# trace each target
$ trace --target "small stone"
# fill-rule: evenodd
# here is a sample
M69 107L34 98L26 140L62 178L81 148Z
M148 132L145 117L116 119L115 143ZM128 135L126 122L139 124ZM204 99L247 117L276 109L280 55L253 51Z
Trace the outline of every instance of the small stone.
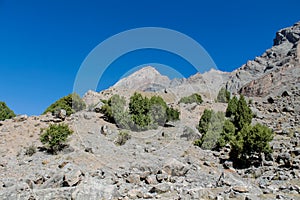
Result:
M165 193L172 190L171 189L171 188L169 184L167 183L161 183L151 188L149 192L152 193Z
M171 159L169 159L164 166L163 169L167 174L174 176L183 176L187 173L188 169L186 165L179 161L173 158Z
M66 110L62 109L59 110L55 112L55 117L56 117L62 120L65 120L66 116L67 118L67 114Z
M168 179L168 175L166 174L157 174L156 177L157 180L160 184L163 180L164 181Z
M244 193L248 193L249 191L247 187L243 186L236 186L232 188L235 192Z
M28 116L26 115L18 115L20 116L16 116L13 120L15 122L22 122L28 119Z
M85 152L92 153L93 153L93 151L91 147L86 147L85 150Z
M84 119L88 120L92 119L92 115L89 113L84 113L83 118L84 116Z
M158 183L155 175L151 175L147 177L145 181L147 184L153 185Z
M284 107L282 111L285 112L294 112L294 109L292 107L288 106Z
M129 190L127 194L130 199L141 198L143 195L141 191L137 189L133 189Z
M131 174L127 177L126 182L134 184L136 184L140 183L140 176L137 174Z
M225 169L229 169L233 168L233 162L231 161L225 161L223 165L223 166Z

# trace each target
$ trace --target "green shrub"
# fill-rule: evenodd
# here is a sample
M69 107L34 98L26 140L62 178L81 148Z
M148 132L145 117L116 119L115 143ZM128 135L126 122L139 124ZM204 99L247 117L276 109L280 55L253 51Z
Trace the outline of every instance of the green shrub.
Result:
M234 117L234 115L235 115L237 111L238 99L235 95L233 98L229 100L225 115L230 118Z
M240 130L245 126L251 124L252 118L253 118L253 114L245 99L243 95L241 95L238 102L237 109L235 115L235 119L233 123L234 123L238 130Z
M161 126L164 126L167 120L167 111L168 107L166 103L161 97L157 96L154 96L150 98L150 115L154 123L155 123Z
M142 95L138 93L134 93L134 94L135 95L131 96L129 106L129 112L134 123L137 129L145 130L149 128L146 128L151 125L153 122L151 118L150 111L150 101L147 97L143 97Z
M256 156L261 160L261 156L264 152L264 154L268 154L272 152L272 150L269 144L270 140L271 142L273 138L273 131L269 128L265 126L260 124L257 124L253 126L249 125L245 125L237 134L231 142L231 145L232 149L230 153L230 157L234 162L236 166L241 167L246 167L250 165L253 160L253 157Z
M195 93L191 95L186 97L182 97L179 102L180 103L189 104L194 103L201 104L203 102L202 98L199 94Z
M45 113L50 112L53 114L54 114L61 109L62 109L66 110L67 116L69 116L74 113L78 111L82 110L86 108L86 105L79 95L75 93L73 93L61 98L51 105L45 110L43 114L47 114Z
M230 98L230 92L228 91L223 87L222 87L219 92L217 96L217 102L221 103L225 103L229 102Z
M178 109L170 108L168 106L167 111L167 122L172 121L178 121L180 118L180 111L176 110Z
M73 132L66 124L61 124L55 125L57 124L51 124L48 128L44 130L42 129L41 131L42 133L40 137L41 142L46 145L46 146L50 152L54 154L63 148L64 144L64 143L67 139Z
M222 148L227 144L231 144L230 158L236 167L247 167L261 161L262 154L269 154L272 150L270 147L269 143L273 138L273 131L269 128L259 123L251 127L252 116L253 118L252 112L242 94L239 100L234 96L229 102L226 112L227 120L222 113L217 113L211 110L205 110L199 122L198 129L202 135L201 139L195 141L194 144L204 149L211 149L216 150Z
M175 121L179 120L180 112L177 110L173 108L168 107L165 101L159 96L154 96L150 98L150 114L152 119L154 123L160 125L160 126L164 126L167 122L171 121Z
M29 147L25 148L25 155L31 156L36 153L36 146L34 145L30 145Z
M198 127L197 127L200 133L204 134L208 131L209 127L209 125L212 115L213 111L208 109L205 109L200 119Z
M112 96L109 100L105 101L101 109L101 113L103 113L106 120L112 123L115 123L119 128L128 129L136 131L140 131L157 128L157 126L163 126L169 121L174 121L179 119L180 112L178 110L168 107L166 103L162 98L158 96L154 96L149 99L145 97L138 93L134 93L132 97L131 95L128 111L126 108L126 103L125 98L118 95Z
M202 137L196 143L197 146L199 146L204 149L208 149L211 150L217 148L219 140L221 139L221 134L222 134L225 117L224 113L220 112L215 112L212 110L208 110L206 109L200 119L198 127L199 132L202 133Z
M108 100L107 101L103 101L104 105L102 106L100 111L106 118L106 120L112 123L116 123L121 117L125 111L125 109L126 101L124 97L120 97L118 94L114 95Z
M230 120L226 119L224 122L223 129L221 132L221 133L216 145L216 149L220 149L224 147L227 143L228 144L234 139L235 135L235 131L236 129L234 125Z
M238 130L239 132L243 127L243 126L251 124L252 118L253 118L253 114L245 99L243 95L242 94L238 100L235 96L229 101L228 106L226 112L226 117L229 117L232 122Z
M120 132L119 132L118 136L115 141L116 144L122 146L120 145L124 145L130 138L131 140L131 136L128 132L122 131Z
M4 121L6 119L10 119L16 116L14 112L7 106L5 102L0 102L0 121Z

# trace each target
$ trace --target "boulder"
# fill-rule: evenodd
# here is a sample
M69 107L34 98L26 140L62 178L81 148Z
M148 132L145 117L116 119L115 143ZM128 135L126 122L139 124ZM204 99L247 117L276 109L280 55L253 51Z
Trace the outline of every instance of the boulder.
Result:
M134 184L139 184L140 182L140 176L137 174L131 174L127 177L126 182Z
M65 120L66 116L67 118L67 114L66 110L62 109L61 109L56 112L55 113L55 117L56 117L62 120Z
M78 185L81 181L84 175L84 173L77 167L69 163L64 167L64 169L65 173L63 179L63 186L68 187L72 187Z
M172 158L168 160L163 167L163 171L167 173L168 175L175 176L184 176L187 172L188 171L188 167L186 165L179 161L173 158Z
M165 193L171 191L171 185L170 187L169 183L161 183L159 184L158 184L155 186L151 188L149 192L152 193L160 193L158 194Z

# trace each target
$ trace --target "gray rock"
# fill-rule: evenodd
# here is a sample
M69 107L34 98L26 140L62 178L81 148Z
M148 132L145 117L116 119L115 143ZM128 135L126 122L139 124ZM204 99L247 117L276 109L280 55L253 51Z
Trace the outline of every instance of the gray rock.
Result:
M62 120L65 120L66 116L67 118L67 114L66 110L62 109L61 109L56 112L55 113L55 117L56 117Z
M284 112L294 112L294 109L292 107L288 106L285 107L281 110Z
M83 115L84 119L89 120L93 118L95 116L91 113L84 113Z
M107 125L103 125L105 126L102 126L100 132L101 134L107 136L105 135L110 135L111 134L111 130L109 129Z
M72 187L78 185L81 181L84 175L82 171L80 169L73 165L68 163L64 168L65 169L65 173L63 179L63 186L68 187Z
M22 122L27 120L28 118L28 116L26 115L19 115L14 118L13 119L14 122Z
M160 184L162 181L166 181L168 179L168 175L166 174L158 174L156 175L156 179Z
M187 172L189 170L187 165L186 165L179 161L173 158L172 158L168 160L163 167L163 171L172 176L184 176Z
M127 177L126 181L129 183L135 184L139 184L140 182L140 176L137 174L131 174Z
M165 193L171 191L171 185L170 187L169 183L161 183L159 184L158 184L155 186L151 188L149 192L152 193L160 193L158 194Z
M240 193L248 193L249 191L249 189L247 187L243 186L236 186L232 188L233 190L234 191Z
M183 130L183 134L179 137L182 138L186 138L187 141L193 141L200 138L200 135L197 130L195 130L189 127L185 126Z
M146 177L145 182L150 185L154 185L158 183L158 182L155 175L150 175Z
M129 189L127 196L131 199L142 198L144 196L141 190L137 189L131 189L130 191Z

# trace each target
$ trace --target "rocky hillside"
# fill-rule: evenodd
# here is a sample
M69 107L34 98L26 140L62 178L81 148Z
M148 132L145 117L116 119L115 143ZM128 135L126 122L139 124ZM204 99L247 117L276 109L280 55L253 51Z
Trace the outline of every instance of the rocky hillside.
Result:
M269 94L281 93L285 90L289 90L300 86L299 84L300 76L299 70L300 66L300 21L292 26L281 30L277 32L273 47L269 49L262 55L247 63L233 72L229 80L226 84L227 89L234 93L241 93L247 96L257 96L264 97Z
M88 91L84 97L88 108L63 119L49 114L29 117L24 115L0 122L0 199L44 200L51 199L92 199L111 199L115 200L128 199L231 199L235 200L278 199L296 200L300 198L300 107L299 76L299 42L300 22L293 26L279 31L274 42L274 46L261 56L251 61L232 73L226 73L214 70L201 74L197 74L186 79L170 79L160 74L152 67L147 67L134 73L107 90L99 92ZM276 133L271 145L274 151L271 156L264 158L262 165L244 169L233 169L233 163L228 160L229 156L230 146L225 146L220 152L205 150L193 145L193 141L201 137L196 128L204 109L208 108L225 112L227 104L213 102L221 86L226 86L233 93L243 93L252 101L250 105L255 115L253 123L260 122L272 128ZM160 95L171 105L181 111L180 121L158 129L141 132L127 131L131 138L123 145L117 145L121 131L115 124L106 122L98 110L102 106L101 99L107 99L114 94L120 94L128 99L136 90L147 96ZM68 145L56 155L49 154L40 141L41 129L60 123L68 124L74 132L67 141ZM178 104L178 99L195 92L200 93L205 101L201 104Z

